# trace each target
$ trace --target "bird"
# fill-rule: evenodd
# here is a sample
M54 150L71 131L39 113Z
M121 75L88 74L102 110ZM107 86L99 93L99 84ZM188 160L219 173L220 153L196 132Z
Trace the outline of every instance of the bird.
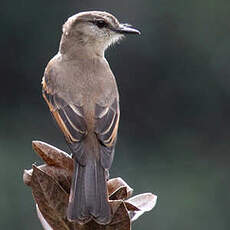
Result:
M110 168L113 160L118 130L120 114L118 89L115 78L106 59L104 54L106 49L111 45L122 39L127 34L140 34L140 31L128 24L121 24L112 14L101 11L84 11L76 14L72 16L64 23L58 52L49 62L45 69L42 81L42 94L55 120L63 133L73 159L74 167L66 216L69 221L85 224L91 220L103 225L107 224L111 221L112 213L108 198L106 182L108 179L108 171Z

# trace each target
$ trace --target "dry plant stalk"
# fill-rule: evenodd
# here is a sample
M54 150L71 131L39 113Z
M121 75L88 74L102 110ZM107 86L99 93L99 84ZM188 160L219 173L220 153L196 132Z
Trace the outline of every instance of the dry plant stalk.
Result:
M100 225L92 220L84 225L81 225L75 222L68 221L66 217L66 211L68 203L73 167L73 162L71 157L66 153L46 143L38 141L32 141L33 148L43 160L45 164L39 166L33 165L32 169L24 171L23 179L25 184L32 188L32 192L36 205L38 217L42 225L45 230L131 230L131 222L135 220L146 211L150 211L156 204L157 197L151 193L146 193L131 197L133 189L120 178L109 179L107 183L109 197L109 201L112 211L112 219L110 223L106 225Z

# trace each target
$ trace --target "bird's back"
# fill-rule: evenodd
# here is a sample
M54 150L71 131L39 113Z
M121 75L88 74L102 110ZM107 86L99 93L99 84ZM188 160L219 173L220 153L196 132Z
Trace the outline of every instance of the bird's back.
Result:
M112 72L105 58L101 57L93 58L87 58L81 57L77 59L71 60L66 60L61 55L57 55L48 63L44 76L46 84L51 87L54 94L57 93L61 97L74 104L81 106L87 104L98 104L102 106L107 106L113 103L114 98L120 99L119 98L116 82Z

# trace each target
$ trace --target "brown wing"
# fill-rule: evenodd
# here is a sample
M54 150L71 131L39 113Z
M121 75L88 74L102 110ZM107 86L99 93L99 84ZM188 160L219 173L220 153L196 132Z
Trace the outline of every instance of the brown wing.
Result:
M69 104L62 98L56 93L49 89L54 87L48 87L46 81L46 77L43 80L43 96L47 103L56 121L64 134L68 144L72 151L72 154L77 158L78 162L84 165L85 161L84 147L82 143L83 138L87 135L87 128L86 123L84 119L84 112L82 107L73 104ZM105 168L110 168L112 163L118 128L120 112L119 111L119 106L117 98L115 98L112 104L104 107L96 104L95 109L95 132L100 143L100 153L102 166Z
M48 105L50 110L52 114L62 131L65 137L68 144L72 151L72 154L77 156L76 157L80 163L84 164L82 144L81 142L83 138L87 135L87 130L86 123L84 119L84 113L82 107L73 104L69 104L62 98L56 94L51 94L43 80L43 96Z
M101 162L103 167L106 168L110 168L112 163L117 136L119 121L120 114L118 101L116 97L113 102L110 106L104 107L97 104L96 105L95 110L96 124L95 131L99 140L101 144Z

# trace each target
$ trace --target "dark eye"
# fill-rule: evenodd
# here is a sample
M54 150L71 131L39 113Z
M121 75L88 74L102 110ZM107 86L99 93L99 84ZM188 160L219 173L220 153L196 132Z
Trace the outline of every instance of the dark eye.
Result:
M107 26L107 23L103 20L96 20L95 23L96 24L98 28L103 28Z

